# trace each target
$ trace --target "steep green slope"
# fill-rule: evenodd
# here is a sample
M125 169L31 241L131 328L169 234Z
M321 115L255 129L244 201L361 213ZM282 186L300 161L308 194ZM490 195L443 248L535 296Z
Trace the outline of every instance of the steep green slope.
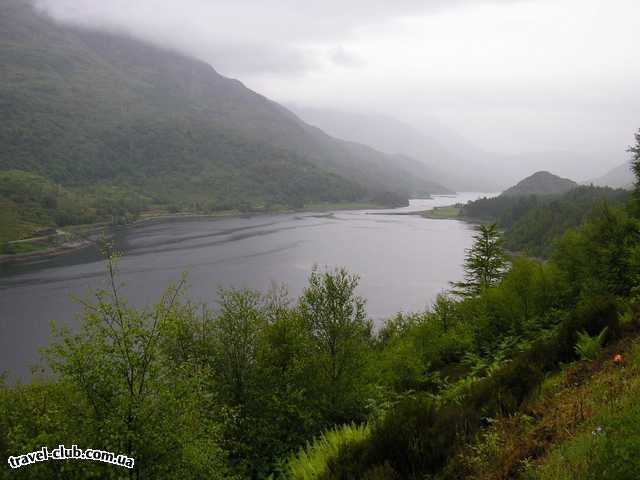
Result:
M98 182L122 185L149 196L154 203L191 205L207 205L213 209L244 206L267 208L270 204L297 206L305 203L365 200L383 203L402 203L412 193L438 190L430 181L394 164L394 158L360 145L339 141L304 123L281 106L244 87L240 82L223 77L207 64L173 52L163 50L134 39L60 25L34 11L27 3L16 0L2 0L0 7L0 110L4 116L0 129L0 170L18 169L35 172L67 187L89 186Z

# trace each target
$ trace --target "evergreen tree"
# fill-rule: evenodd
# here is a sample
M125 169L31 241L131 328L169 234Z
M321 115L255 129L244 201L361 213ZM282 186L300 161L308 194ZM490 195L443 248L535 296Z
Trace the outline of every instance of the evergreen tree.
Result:
M507 261L503 246L503 241L498 231L496 223L492 224L480 225L477 232L474 236L473 246L467 250L464 264L465 280L461 282L452 282L454 294L462 296L476 296L486 289L499 283L506 271Z
M635 198L635 208L636 214L640 213L640 128L635 135L636 145L628 148L627 152L632 153L631 167L633 172L635 176L635 186L633 194Z

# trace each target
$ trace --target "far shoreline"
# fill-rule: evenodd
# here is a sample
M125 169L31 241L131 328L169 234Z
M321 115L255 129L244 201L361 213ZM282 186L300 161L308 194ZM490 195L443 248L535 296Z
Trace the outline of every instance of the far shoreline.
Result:
M115 225L108 222L98 222L89 224L75 225L62 229L56 229L57 233L49 236L49 242L60 236L66 235L70 238L59 244L31 252L11 254L0 254L0 265L5 265L29 263L64 255L78 251L98 243L97 239L91 237L104 233L108 229L133 227L155 221L164 221L182 219L218 219L249 218L283 214L310 213L326 214L333 211L380 210L402 207L390 207L366 202L358 203L322 204L313 204L301 209L285 209L265 211L243 212L234 210L212 213L178 212L174 213L165 212L157 213L150 211L141 214L139 218L122 225ZM35 239L27 238L11 243L27 243ZM42 241L44 237L39 237L37 241Z
M388 211L404 207L392 207L363 202L352 203L322 204L313 204L300 209L277 209L266 211L243 212L232 210L213 213L179 212L171 213L150 210L142 213L140 217L126 224L116 225L106 222L70 226L65 230L57 229L57 235L51 235L51 239L65 235L70 238L61 243L47 248L25 253L7 254L0 254L0 265L22 264L35 262L69 254L97 244L99 240L95 237L101 234L105 234L107 229L129 228L151 222L185 219L225 219L263 217L284 214L309 213L326 214L337 211L387 210L378 212L365 212L369 215L404 215L419 216L426 219L439 220L455 220L470 223L477 223L477 220L463 217L458 214L462 204L455 204L444 206L436 206L431 209L405 212L399 211ZM456 198L457 195L434 195L425 199L430 199L434 196ZM17 242L28 242L32 239L24 239ZM433 214L441 210L443 214ZM456 212L450 211L454 207Z

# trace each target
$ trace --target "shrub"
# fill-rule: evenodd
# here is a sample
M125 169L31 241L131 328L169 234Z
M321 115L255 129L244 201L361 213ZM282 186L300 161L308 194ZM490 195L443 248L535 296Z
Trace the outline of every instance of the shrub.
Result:
M594 360L600 352L602 348L608 328L606 327L596 336L591 336L585 331L578 332L578 339L575 346L575 350L581 360Z
M615 298L611 296L596 296L584 300L579 303L571 315L566 318L560 325L558 336L558 348L561 356L561 360L565 361L573 359L576 352L575 346L578 340L578 332L583 331L590 335L598 335L606 326L610 335L615 338L619 332L619 309Z

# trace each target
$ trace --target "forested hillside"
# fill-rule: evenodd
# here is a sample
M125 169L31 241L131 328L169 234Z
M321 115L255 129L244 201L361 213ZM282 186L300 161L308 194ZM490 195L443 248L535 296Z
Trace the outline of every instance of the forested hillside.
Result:
M510 251L526 253L540 257L547 257L552 249L554 240L558 238L569 229L580 225L600 206L606 203L611 206L621 206L629 197L629 191L604 187L581 186L561 195L500 196L493 198L484 198L464 205L460 211L460 215L471 220L497 223L504 232L505 245Z
M170 51L163 50L128 37L90 31L62 25L35 12L28 1L2 0L0 4L0 106L4 118L0 126L0 169L30 171L66 188L75 189L106 184L145 198L147 205L172 205L180 209L207 211L230 209L267 209L279 206L299 207L307 203L362 201L391 205L404 203L410 194L447 192L426 176L415 161L389 156L360 145L335 139L304 123L281 106L243 86L239 81L225 78L207 64Z
M501 196L515 196L538 195L545 195L562 194L578 186L576 182L568 179L559 177L546 171L539 171L524 179L514 186L502 192Z

